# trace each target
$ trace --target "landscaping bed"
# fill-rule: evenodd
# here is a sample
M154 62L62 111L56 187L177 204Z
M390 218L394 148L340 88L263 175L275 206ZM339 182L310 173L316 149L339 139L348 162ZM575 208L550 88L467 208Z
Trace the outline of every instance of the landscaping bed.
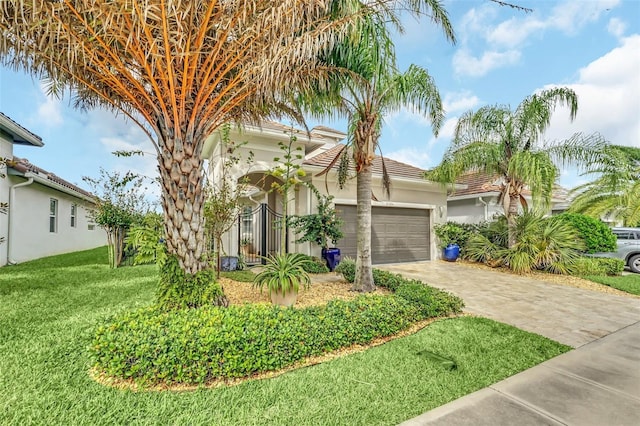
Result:
M178 385L203 384L246 377L286 368L308 357L320 355L352 346L369 344L375 340L394 335L421 321L460 313L463 306L462 300L446 292L430 287L420 281L404 279L399 275L377 270L374 275L377 285L393 292L392 294L355 294L348 300L327 300L331 295L325 295L322 304L298 308L285 308L259 303L236 304L225 308L207 306L195 309L165 310L155 306L119 314L98 328L90 348L96 374L107 381L131 381L138 386ZM248 283L225 283L230 288L239 288L246 292ZM342 269L348 280L352 280L355 264L346 270ZM332 287L345 287L350 284L333 283Z

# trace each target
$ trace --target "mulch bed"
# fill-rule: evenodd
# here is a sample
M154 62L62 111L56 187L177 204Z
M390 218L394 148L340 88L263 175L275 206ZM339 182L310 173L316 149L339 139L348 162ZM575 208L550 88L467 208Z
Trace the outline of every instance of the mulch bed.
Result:
M363 293L351 290L352 284L344 280L340 275L333 273L327 274L315 274L311 276L313 282L308 289L300 289L295 307L298 308L321 305L335 299L346 300L351 300ZM271 303L269 294L266 288L261 291L248 282L238 282L221 277L219 281L223 287L224 292L232 305L240 305L246 303ZM383 288L377 288L372 294L378 294L382 295L391 294L391 292Z

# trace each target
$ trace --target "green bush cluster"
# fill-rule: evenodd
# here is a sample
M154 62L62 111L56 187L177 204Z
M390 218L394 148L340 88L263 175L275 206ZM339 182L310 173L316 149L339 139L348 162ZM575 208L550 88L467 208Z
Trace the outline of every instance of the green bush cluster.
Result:
M208 306L199 309L165 310L155 307L122 314L97 330L90 349L95 367L109 376L134 380L141 384L166 383L202 383L212 379L245 377L256 373L281 369L309 356L317 355L354 344L366 344L376 338L391 335L422 319L459 312L462 306L460 299L412 282L396 296L362 295L351 301L332 301L325 305L300 309L286 309L275 306L252 304L223 308Z
M575 262L573 273L578 276L611 276L620 275L624 269L625 262L621 259L609 258L581 257Z
M319 274L326 273L330 272L325 262L317 257L313 256L309 256L305 255L308 260L308 262L304 264L304 268L307 273L315 274Z
M346 258L342 259L335 269L335 272L341 274L347 282L352 283L355 281L355 261L347 256Z
M449 221L445 223L435 225L434 230L435 233L438 238L440 248L444 248L450 244L457 244L463 252L468 240L477 230L478 226L473 224L466 224Z
M180 268L178 259L174 256L168 256L164 263L160 269L160 278L158 288L156 295L156 304L162 309L173 309L196 308L203 306L212 305L224 306L229 304L220 285L215 281L215 272L212 270L203 270L194 275L188 275Z
M597 219L580 214L564 213L555 217L558 219L571 224L578 232L585 244L585 253L608 252L615 251L617 248L616 237L608 226L601 221Z

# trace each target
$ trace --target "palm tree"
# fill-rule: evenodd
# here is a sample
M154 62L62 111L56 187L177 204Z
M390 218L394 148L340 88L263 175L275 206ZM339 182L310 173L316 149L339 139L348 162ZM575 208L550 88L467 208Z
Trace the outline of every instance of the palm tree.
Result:
M380 15L372 15L362 26L359 39L347 41L337 46L325 59L326 64L346 70L343 74L337 75L328 87L315 90L300 100L301 104L315 116L338 115L347 117L349 139L347 145L334 160L327 170L340 160L340 181L344 183L349 162L353 161L356 170L357 188L357 244L355 290L365 292L374 291L371 258L371 224L372 166L378 144L384 115L407 107L430 118L433 130L436 135L444 118L441 98L434 81L426 70L413 64L403 74L396 68L394 48L385 25L389 20ZM455 38L446 12L437 0L415 1L410 10L418 16L428 10L434 22L442 27L447 38L453 42ZM389 179L385 172L383 178L386 192L389 193ZM400 29L399 21L390 20Z
M48 80L50 93L59 95L67 88L74 93L76 107L102 107L125 115L144 130L155 148L160 175L168 255L176 258L182 272L192 276L207 268L203 220L203 180L201 152L205 138L224 122L256 122L263 118L290 115L299 122L303 118L285 104L290 92L322 81L334 71L318 65L318 55L351 34L366 13L391 7L385 0L367 2L367 8L357 10L352 7L355 0L314 2L294 0L199 1L183 0L95 1L5 0L0 3L0 63Z
M586 137L579 133L564 141L543 145L539 141L549 125L552 114L557 105L569 106L571 121L576 117L578 107L577 96L573 90L566 88L552 88L532 95L524 99L513 112L508 106L485 106L476 111L468 111L458 120L453 140L440 165L425 174L425 178L445 184L454 183L462 174L472 171L479 171L492 176L498 175L502 180L500 197L508 223L509 231L508 247L512 248L516 244L515 221L520 204L527 206L522 192L527 186L531 191L535 207L549 207L553 187L559 175L559 170L553 160L566 164L586 164L597 159L604 145L601 137L596 134Z
M622 221L625 226L640 226L640 148L612 145L606 153L604 161L589 165L585 174L598 174L596 179L573 189L569 194L574 196L569 211L588 215L597 218L608 216L613 219Z

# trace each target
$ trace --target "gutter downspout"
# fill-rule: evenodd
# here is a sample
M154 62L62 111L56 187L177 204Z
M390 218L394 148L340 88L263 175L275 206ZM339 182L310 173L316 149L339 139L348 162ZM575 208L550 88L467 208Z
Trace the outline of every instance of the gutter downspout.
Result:
M21 187L31 185L34 181L34 176L28 176L25 173L25 177L28 177L27 181L16 184L11 186L9 196L9 206L7 222L8 226L7 249L7 265L13 265L17 263L11 259L11 243L13 239L12 216L12 207L15 201L15 189Z
M488 219L488 202L485 202L482 197L478 197L479 202L484 205L484 221L487 221Z

